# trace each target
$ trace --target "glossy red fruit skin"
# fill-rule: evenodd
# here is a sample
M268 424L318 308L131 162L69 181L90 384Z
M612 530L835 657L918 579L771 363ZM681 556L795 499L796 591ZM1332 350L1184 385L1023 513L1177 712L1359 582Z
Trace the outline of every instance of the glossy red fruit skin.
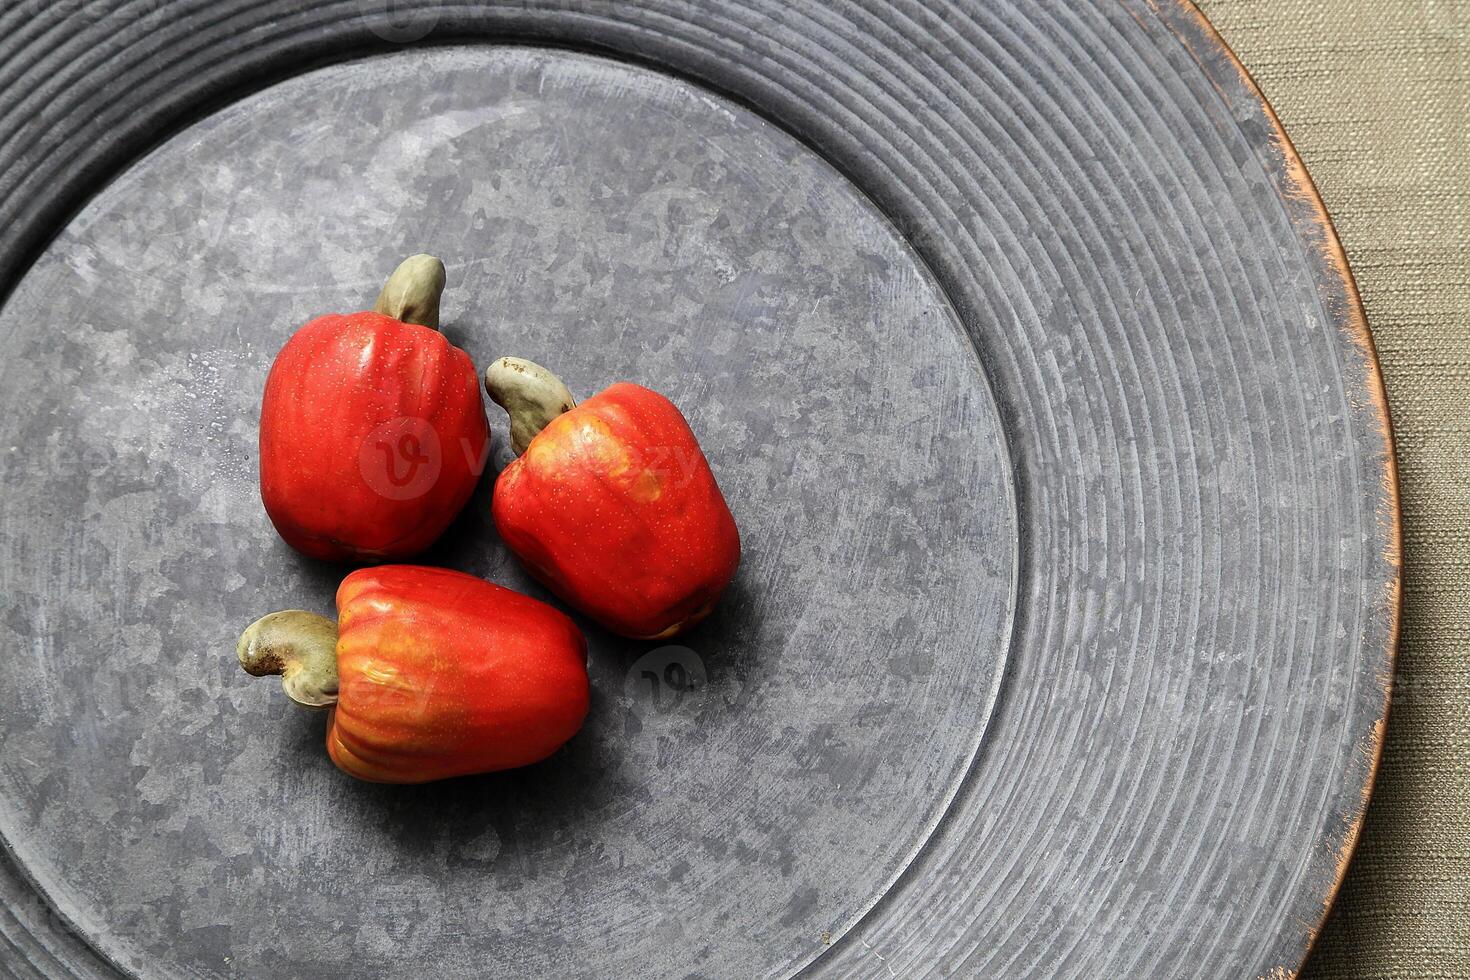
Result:
M361 780L389 783L415 783L518 767L546 759L580 729L590 704L585 638L568 616L544 603L469 575L440 568L392 565L358 570L345 578L337 591L339 700L331 713L327 735L328 754L340 769Z
M533 575L564 600L616 633L640 639L658 639L673 635L706 616L738 568L741 544L735 521L693 433L678 408L664 396L636 384L618 383L551 421L497 478L492 506L493 519L503 539Z
M284 540L303 555L330 560L379 561L407 558L425 549L443 532L472 494L489 454L489 431L477 375L470 357L433 329L372 312L321 316L297 330L278 354L266 380L259 435L261 496L269 517Z

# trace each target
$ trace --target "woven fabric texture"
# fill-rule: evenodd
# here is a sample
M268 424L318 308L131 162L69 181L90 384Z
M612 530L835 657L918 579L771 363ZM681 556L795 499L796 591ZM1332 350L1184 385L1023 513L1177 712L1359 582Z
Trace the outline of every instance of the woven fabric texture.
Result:
M1470 978L1470 528L1470 140L1470 0L1202 0L1201 7L1255 78L1275 109L1331 212L1359 286L1381 361L1397 439L1405 551L1403 616L1391 713L1376 789L1353 863L1303 976L1307 980Z

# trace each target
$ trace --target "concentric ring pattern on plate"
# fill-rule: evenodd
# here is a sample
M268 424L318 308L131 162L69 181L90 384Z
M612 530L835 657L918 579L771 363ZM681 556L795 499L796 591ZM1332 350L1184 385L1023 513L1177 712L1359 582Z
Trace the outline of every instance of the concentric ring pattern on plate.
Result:
M406 49L321 67L240 99L175 135L96 194L29 269L0 312L15 357L0 366L0 445L12 447L0 517L6 551L0 582L12 605L0 637L29 647L39 669L0 676L0 838L54 906L107 958L144 978L256 976L391 977L765 975L798 970L865 914L921 849L971 768L1002 679L1016 586L1017 522L1002 424L968 335L924 265L869 200L811 149L754 113L674 75L567 48L473 44ZM284 336L315 312L360 307L408 244L448 258L443 331L482 364L508 349L554 364L575 392L633 377L683 405L741 527L742 568L710 619L666 645L627 641L586 625L594 701L581 733L541 766L409 789L344 780L322 753L323 718L293 713L275 684L247 684L231 654L239 626L275 604L328 611L342 571L292 554L261 514L255 459L261 384ZM489 527L489 482L427 559L546 598Z
M940 829L892 890L807 968L819 975L1161 976L1282 975L1300 964L1350 853L1376 761L1397 616L1397 521L1390 440L1373 353L1339 248L1305 176L1260 98L1194 10L1168 2L695 2L638 6L583 0L399 7L370 3L112 2L67 19L24 3L0 14L4 101L0 106L0 280L9 285L82 197L171 127L309 62L403 42L477 38L544 39L609 51L696 79L753 106L822 153L871 197L929 264L976 344L1006 424L1021 520L1021 586L1008 676L979 759ZM44 975L107 975L26 890L21 867L4 875L5 937Z

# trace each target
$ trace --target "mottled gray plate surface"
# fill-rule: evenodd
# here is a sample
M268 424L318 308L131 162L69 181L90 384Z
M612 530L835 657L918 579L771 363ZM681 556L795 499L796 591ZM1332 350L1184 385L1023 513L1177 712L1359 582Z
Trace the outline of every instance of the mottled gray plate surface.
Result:
M865 912L927 838L969 767L998 685L1009 632L1016 554L1013 499L1000 424L973 349L939 288L875 208L821 159L768 123L669 76L579 54L481 46L400 53L327 68L264 91L181 133L97 196L29 272L0 319L18 354L3 372L6 393L30 406L3 426L25 486L3 513L15 631L35 644L42 669L3 674L5 762L0 828L39 886L112 960L142 975L336 975L636 974L678 953L720 976L797 967ZM412 789L357 786L323 754L323 718L295 718L276 684L252 684L232 661L233 637L256 613L286 605L330 612L339 570L305 562L278 541L258 501L255 445L261 388L272 357L293 328L317 313L364 307L401 253L425 249L447 258L446 333L483 365L510 351L553 365L584 396L620 378L652 385L686 408L743 531L743 569L718 616L668 648L590 633L595 706L583 734L554 760L526 772ZM431 558L538 595L489 522L485 492ZM508 457L503 414L496 410L501 465Z
M1397 518L1381 387L1352 284L1309 181L1248 81L1192 9L1139 2L902 4L520 2L493 6L174 2L136 17L118 0L58 20L1 13L0 332L0 640L10 666L0 674L0 971L28 977L210 977L1279 976L1298 967L1349 855L1376 758L1396 616ZM626 378L663 390L687 411L743 531L744 563L717 615L670 646L619 640L588 625L595 704L583 732L551 760L525 770L410 789L357 784L326 760L322 724L233 664L233 637L258 613L289 605L328 611L343 569L301 559L276 539L256 495L255 427L266 369L287 335L314 314L364 308L399 257L422 249L446 259L445 333L480 364L512 352L556 366L579 396ZM544 596L503 550L487 518L493 471L508 460L503 415L491 406L497 452L476 500L427 559Z

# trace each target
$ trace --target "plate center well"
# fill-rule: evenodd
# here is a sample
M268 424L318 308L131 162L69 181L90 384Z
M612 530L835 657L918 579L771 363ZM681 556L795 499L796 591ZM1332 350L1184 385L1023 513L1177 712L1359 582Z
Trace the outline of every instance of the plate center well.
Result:
M969 767L994 701L1009 632L1017 535L1004 440L981 367L949 303L907 244L861 193L802 143L747 110L677 78L584 54L514 47L415 50L322 69L266 89L177 134L103 190L49 246L0 313L3 480L0 638L25 667L0 673L0 831L56 909L117 965L146 977L265 976L766 975L799 968L873 905L930 835ZM588 627L595 703L584 731L554 759L525 771L415 788L357 785L331 768L322 745L322 718L291 710L276 684L247 679L233 663L234 636L259 613L294 606L327 611L342 570L302 560L276 539L256 496L255 430L265 370L290 331L316 314L366 307L399 257L423 249L449 265L444 330L480 364L515 353L553 366L583 398L621 378L660 389L685 410L742 527L745 561L719 613L672 645L630 643ZM488 519L489 480L430 560L544 596L499 545ZM499 467L507 459L504 416L491 405Z

